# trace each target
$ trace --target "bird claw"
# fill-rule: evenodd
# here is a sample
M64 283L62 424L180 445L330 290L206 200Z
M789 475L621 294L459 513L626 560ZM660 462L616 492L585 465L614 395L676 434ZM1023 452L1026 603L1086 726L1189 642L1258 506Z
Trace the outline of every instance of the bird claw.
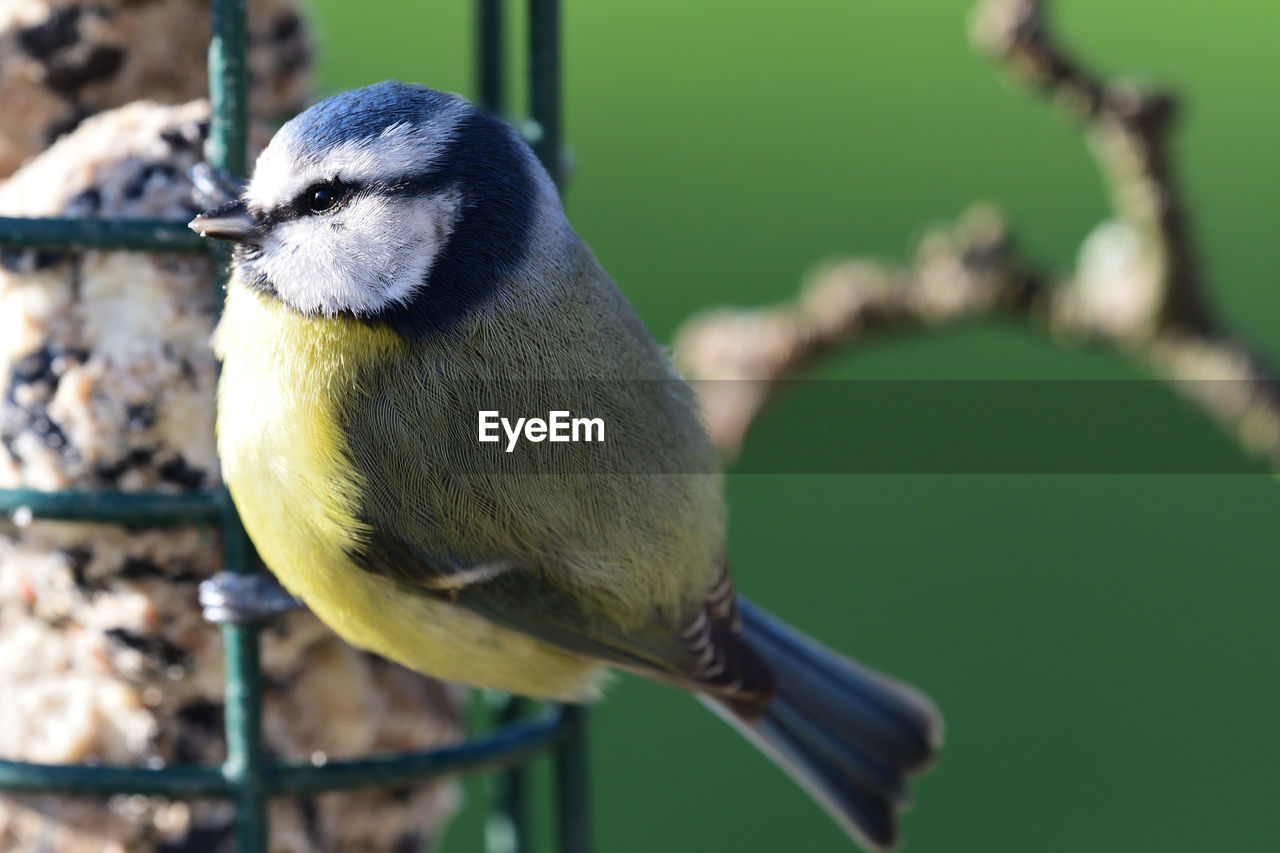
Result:
M239 198L247 185L246 179L214 166L206 162L201 162L194 165L187 172L193 186L193 200L204 209L212 209Z
M221 571L199 584L199 599L206 621L217 623L231 622L239 623L264 621L277 615L306 608L302 601L288 593L271 575L261 572L246 574Z

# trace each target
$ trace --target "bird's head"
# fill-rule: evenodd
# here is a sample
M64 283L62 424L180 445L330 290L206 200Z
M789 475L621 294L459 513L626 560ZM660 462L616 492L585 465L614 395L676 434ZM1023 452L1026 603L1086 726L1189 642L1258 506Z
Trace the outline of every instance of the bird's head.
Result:
M393 81L336 95L304 111L281 128L259 158L242 198L197 216L190 227L206 236L236 243L235 266L238 278L306 316L347 316L390 324L403 334L418 336L448 328L517 278L532 256L556 250L549 242L563 242L563 216L554 186L529 148L510 127L457 96Z

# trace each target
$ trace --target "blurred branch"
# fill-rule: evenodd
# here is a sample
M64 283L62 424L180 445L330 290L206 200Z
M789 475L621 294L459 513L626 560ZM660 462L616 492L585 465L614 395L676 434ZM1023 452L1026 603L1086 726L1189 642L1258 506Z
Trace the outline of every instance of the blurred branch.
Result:
M929 330L992 314L1043 315L1054 294L1037 274L1020 263L1002 222L992 209L978 207L966 214L954 229L930 234L920 245L914 262L901 268L860 260L837 262L817 272L794 301L759 309L718 309L689 320L676 335L675 354L678 365L689 379L728 379L741 381L695 382L711 434L721 448L731 453L738 447L754 419L783 381L796 377L826 355L853 346L878 333L901 330Z
M1108 182L1116 214L1137 229L1150 269L1145 271L1157 286L1157 304L1146 320L1153 326L1205 331L1212 325L1205 302L1181 195L1172 167L1170 145L1179 105L1174 94L1122 82L1098 80L1058 46L1047 29L1042 2L1035 0L992 0L977 7L973 23L973 41L1000 60L1018 79L1041 90L1073 117L1084 124L1100 168Z
M828 354L860 345L881 332L936 329L964 321L997 316L1015 317L1063 342L1087 342L1108 346L1178 387L1186 397L1233 433L1241 445L1280 469L1280 380L1267 359L1217 319L1206 290L1171 154L1178 100L1171 93L1095 76L1056 42L1047 26L1041 0L986 0L975 10L972 38L1018 79L1040 91L1082 125L1109 188L1115 220L1101 224L1082 244L1076 271L1058 281L1020 256L998 213L979 207L967 212L953 228L926 236L911 264L895 267L872 261L844 261L820 270L793 301L760 309L721 309L693 318L676 334L675 360L688 378L753 380L698 383L707 423L718 445L729 455L738 449L753 421L783 381L800 375Z

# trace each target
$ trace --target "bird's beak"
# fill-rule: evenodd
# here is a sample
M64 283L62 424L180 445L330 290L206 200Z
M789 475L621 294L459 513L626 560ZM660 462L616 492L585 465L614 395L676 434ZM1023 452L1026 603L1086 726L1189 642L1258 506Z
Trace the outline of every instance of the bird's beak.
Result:
M255 242L261 233L261 226L242 200L236 200L211 209L193 219L187 226L204 237L239 243L248 243Z

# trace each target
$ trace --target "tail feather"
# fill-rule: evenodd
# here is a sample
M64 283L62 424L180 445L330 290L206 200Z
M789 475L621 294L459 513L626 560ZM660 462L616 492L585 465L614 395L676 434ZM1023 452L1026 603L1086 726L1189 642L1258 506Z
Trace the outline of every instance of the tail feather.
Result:
M942 741L942 720L931 702L918 691L838 655L788 627L745 600L740 600L744 639L773 672L777 693L758 718L745 715L726 700L703 695L702 700L778 763L819 801L848 832L872 849L888 849L898 841L897 812L908 803L906 778L929 767Z
M779 692L838 732L857 731L868 749L909 771L927 768L941 743L942 725L940 715L931 701L915 688L900 683L846 658L795 631L744 599L739 599L745 638L773 670Z
M894 765L886 762L858 744L852 743L838 731L825 726L785 697L780 697L771 706L765 716L759 722L762 731L786 742L793 742L793 749L804 748L806 757L823 758L842 770L843 774L860 787L876 791L895 803L907 803L908 796L903 773Z

